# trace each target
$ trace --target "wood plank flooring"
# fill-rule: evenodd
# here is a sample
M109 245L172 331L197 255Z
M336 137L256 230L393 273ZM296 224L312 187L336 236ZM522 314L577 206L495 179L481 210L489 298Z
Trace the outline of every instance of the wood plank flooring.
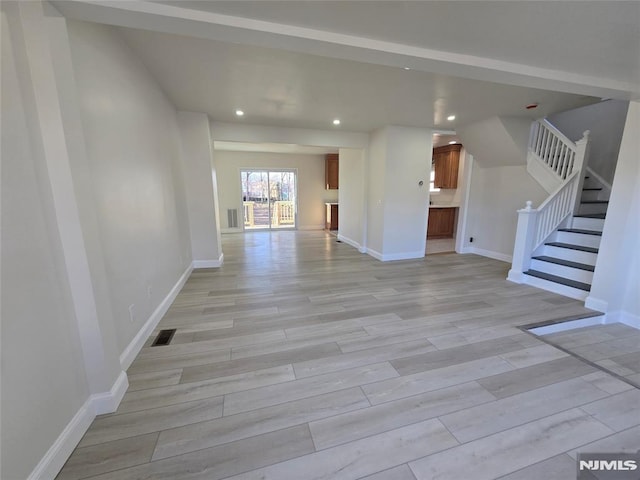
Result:
M575 478L575 459L578 451L635 451L640 449L640 390L516 327L527 324L573 318L590 313L581 303L527 286L506 282L508 264L473 255L441 254L414 261L378 262L322 232L283 232L223 235L224 267L195 271L157 328L178 329L170 346L150 347L151 338L128 370L130 386L117 412L96 419L57 478L61 480L78 479L345 479L391 480ZM592 337L564 332L562 340L581 348L591 345ZM635 370L636 357L617 343L619 365ZM607 361L603 348L588 351Z

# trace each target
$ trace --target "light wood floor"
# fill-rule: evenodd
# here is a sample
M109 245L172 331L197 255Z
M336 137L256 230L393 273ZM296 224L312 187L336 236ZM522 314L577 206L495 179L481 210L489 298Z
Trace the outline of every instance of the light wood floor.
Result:
M144 348L129 370L130 387L117 413L96 418L58 478L63 479L272 479L276 480L337 479L399 480L464 479L574 479L576 451L635 451L640 449L640 390L516 328L521 325L589 314L579 302L505 280L508 264L472 255L436 255L420 260L381 263L322 232L279 232L224 236L225 265L220 269L196 270L159 326L178 329L171 346Z
M568 331L555 333L544 336L545 341L558 346L567 351L597 365L597 366L614 374L637 387L640 387L640 331L624 324L618 323L585 327Z

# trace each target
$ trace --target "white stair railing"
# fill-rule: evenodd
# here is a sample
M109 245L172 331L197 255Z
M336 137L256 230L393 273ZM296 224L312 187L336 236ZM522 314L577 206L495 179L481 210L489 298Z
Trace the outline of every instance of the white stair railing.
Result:
M532 254L560 225L578 209L586 165L585 161L588 149L589 131L584 132L583 138L574 144L545 120L534 122L531 132L529 152L541 159L555 175L561 178L562 182L548 198L536 209L532 207L532 201L527 201L524 209L518 210L518 221L511 269L508 275L508 279L517 283L523 283L523 273L529 269Z

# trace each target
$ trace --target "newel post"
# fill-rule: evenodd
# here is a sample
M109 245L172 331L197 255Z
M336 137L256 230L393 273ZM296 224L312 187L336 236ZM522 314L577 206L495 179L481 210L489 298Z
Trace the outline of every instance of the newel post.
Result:
M507 279L516 283L523 283L523 273L529 269L536 231L537 210L532 208L532 202L527 200L525 208L518 210L518 221L512 261L512 266L508 274Z
M583 134L582 138L576 142L576 150L574 166L573 170L579 172L578 181L575 191L573 193L573 203L574 207L573 210L574 216L578 211L581 200L581 195L583 187L585 172L587 165L590 141L589 136L591 131L587 130Z

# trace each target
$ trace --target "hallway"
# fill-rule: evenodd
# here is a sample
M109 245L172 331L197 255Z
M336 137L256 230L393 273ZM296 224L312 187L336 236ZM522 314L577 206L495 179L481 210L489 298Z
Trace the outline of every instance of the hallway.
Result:
M412 261L380 262L319 231L283 231L223 235L225 262L222 268L195 270L158 328L178 330L169 346L150 347L157 330L128 370L130 387L116 413L97 417L58 477L62 479L275 479L360 479L379 480L575 478L576 451L635 451L640 449L640 390L516 328L521 325L590 315L580 302L505 280L509 264L474 255L439 254Z

